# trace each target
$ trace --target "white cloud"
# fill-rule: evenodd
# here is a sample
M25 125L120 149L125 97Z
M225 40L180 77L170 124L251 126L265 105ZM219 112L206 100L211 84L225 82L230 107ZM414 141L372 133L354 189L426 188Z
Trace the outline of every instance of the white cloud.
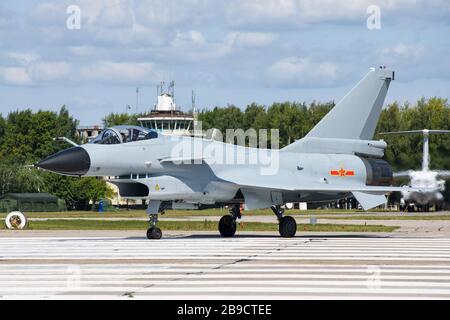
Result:
M447 39L448 24L430 17L450 16L449 0L262 0L228 1L206 0L47 0L31 4L5 15L0 6L0 21L9 20L0 30L3 52L14 52L0 54L0 82L12 85L85 85L96 83L132 86L136 84L157 82L163 78L168 79L166 71L170 73L170 79L194 87L200 83L219 88L224 85L232 88L250 86L258 88L267 83L280 87L304 86L309 87L336 86L360 76L359 71L373 65L383 64L398 69L399 80L403 75L409 79L432 76L449 78L447 58L450 44ZM66 8L70 3L81 6L82 20L81 30L71 31L66 28ZM382 30L371 32L366 30L367 6L374 4L381 6ZM383 23L389 19L399 22L394 25Z
M291 87L302 86L306 87L317 86L317 87L333 85L338 77L338 69L336 65L330 62L313 62L306 58L294 57L289 57L276 62L267 68L267 74L268 80L272 85L284 87Z
M162 78L162 72L152 63L117 62L109 61L97 61L93 63L77 65L62 61L47 61L35 60L25 65L0 67L0 82L8 85L21 86L32 86L48 85L54 83L60 83L61 79L66 83L86 84L88 83L119 84L134 85L144 83L155 83Z
M57 80L69 79L71 68L70 64L66 62L56 61L39 61L37 56L33 54L19 53L10 53L6 55L15 59L16 59L19 66L9 66L0 68L0 76L1 82L10 85L21 86L38 85Z
M260 32L233 32L228 34L226 38L226 42L236 47L247 48L254 48L265 47L274 42L277 37L276 33Z
M101 61L103 62L96 63L89 66L86 66L81 69L81 75L84 79L102 83L115 83L119 84L130 83L136 84L143 83L154 83L156 79L160 79L160 73L152 63L137 63L123 62Z
M205 38L204 37L202 33L197 31L190 31L185 33L181 32L177 32L175 39L171 42L171 46L179 48L182 47L201 46L206 44Z
M397 45L383 49L381 52L383 56L387 57L396 58L405 58L412 59L410 58L418 59L424 57L427 51L424 45L410 44L398 43Z
M178 32L170 43L170 46L166 48L162 48L158 51L160 55L165 56L165 58L174 61L197 62L203 62L206 60L215 60L223 58L232 51L232 43L230 43L228 38L222 39L218 41L208 41L200 31L192 31L185 32Z
M5 55L21 65L27 65L34 61L38 60L40 58L39 55L36 54L31 52L10 52Z
M391 66L399 71L397 79L401 81L405 81L416 80L420 78L447 78L450 73L450 62L447 58L450 54L450 48L434 47L418 43L407 43L400 42L395 45L381 49L378 54L378 60L383 62L383 64Z
M3 4L0 4L0 27L2 28L7 27L10 22L11 18L11 14L3 7Z
M0 68L0 78L3 83L9 85L15 85L19 86L30 85L32 84L32 80L26 69L27 68L19 67L7 67L5 68Z
M273 27L282 26L289 26L294 27L313 23L330 22L365 22L368 16L366 12L367 8L371 5L378 5L381 10L382 17L400 17L405 16L416 17L420 19L426 15L439 16L450 14L450 5L448 1L444 0L350 0L343 1L327 0L248 0L244 1L236 0L229 0L226 5L226 17L229 24L237 26L256 26L263 28L269 24Z
M137 6L135 10L136 19L140 24L155 27L166 28L183 25L188 25L193 26L209 20L216 14L213 12L221 12L217 9L222 5L222 1L209 0L142 0Z
M66 8L62 2L45 2L36 4L31 12L31 16L33 20L33 23L38 23L42 25L52 25L64 23L67 17L66 12Z
M257 0L249 0L245 1L227 1L226 8L226 13L227 19L230 24L237 25L259 23L264 23L283 20L295 17L297 8L295 0L267 0L263 1Z
M128 0L98 0L94 1L90 0L78 0L73 3L76 4L80 7L81 11L82 21L87 24L97 26L109 28L125 27L129 27L133 25L134 18L133 5L132 1Z
M82 23L81 26L84 27L94 26L101 27L122 27L131 26L133 19L133 6L130 0L74 0L70 1L50 1L42 3L39 3L33 8L32 15L34 22L38 22L45 25L65 25L66 20L69 16L66 11L69 5L75 5L80 7Z
M29 68L29 72L31 76L34 81L41 81L45 82L63 79L69 79L71 72L71 65L66 62L47 62L43 61L43 62L32 63Z

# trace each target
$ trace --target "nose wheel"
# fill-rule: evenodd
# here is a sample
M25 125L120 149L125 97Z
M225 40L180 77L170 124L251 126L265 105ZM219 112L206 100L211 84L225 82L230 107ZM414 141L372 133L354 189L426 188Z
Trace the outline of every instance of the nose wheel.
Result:
M164 214L164 210L166 207L166 205L160 201L150 201L148 207L146 211L149 217L149 227L146 233L147 238L151 240L158 240L162 238L162 233L161 229L157 227L159 214Z
M150 227L147 231L147 238L150 239L157 239L155 240L161 239L162 235L162 230L157 227Z

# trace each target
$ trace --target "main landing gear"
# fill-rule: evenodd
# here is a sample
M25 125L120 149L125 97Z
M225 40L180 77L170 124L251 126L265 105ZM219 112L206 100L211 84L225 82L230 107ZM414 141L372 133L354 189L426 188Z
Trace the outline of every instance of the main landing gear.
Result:
M237 228L236 220L241 218L240 206L238 205L234 205L230 210L230 214L222 217L219 222L219 231L222 237L230 237L234 236L235 233Z
M161 201L150 201L150 202L146 211L149 217L149 223L150 227L148 229L146 234L148 239L152 239L150 240L157 239L161 239L162 235L162 233L161 229L157 227L158 219L159 214L163 214L164 212L164 206L163 206Z
M297 225L295 220L293 217L289 216L283 216L284 214L284 210L279 206L272 206L271 208L274 213L277 217L279 222L279 232L281 236L282 237L287 238L294 237L296 233L297 229Z
M241 218L240 205L235 205L230 209L230 214L222 217L219 222L219 231L222 237L231 237L235 234L237 227L236 220ZM287 238L294 237L296 233L297 229L297 225L295 219L290 216L284 216L284 210L279 206L272 206L271 208L277 217L279 222L279 232L281 236Z

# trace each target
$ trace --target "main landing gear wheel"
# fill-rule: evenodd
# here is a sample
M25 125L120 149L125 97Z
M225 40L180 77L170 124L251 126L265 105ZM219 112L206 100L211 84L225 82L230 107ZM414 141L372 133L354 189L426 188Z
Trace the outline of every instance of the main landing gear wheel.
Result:
M162 235L162 230L156 227L152 227L147 230L147 238L150 239L157 239L155 240L161 239Z
M287 238L296 236L295 235L297 230L297 226L296 222L294 218L290 216L284 216L284 211L279 204L276 206L272 206L271 208L274 213L277 217L279 222L279 232L281 236Z
M285 216L280 219L279 226L279 232L282 238L283 237L287 238L294 237L295 235L297 230L297 226L296 222L294 218L290 216Z
M219 224L219 231L222 237L233 237L237 229L236 220L233 216L229 215L225 215L220 219Z

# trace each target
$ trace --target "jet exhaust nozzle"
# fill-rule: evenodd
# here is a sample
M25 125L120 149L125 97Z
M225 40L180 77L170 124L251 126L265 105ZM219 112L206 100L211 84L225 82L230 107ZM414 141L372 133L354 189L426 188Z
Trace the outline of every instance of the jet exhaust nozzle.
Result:
M54 154L46 158L35 165L37 167L53 172L60 174L78 176L85 175L90 168L91 160L88 153L84 148L80 147L73 147Z

